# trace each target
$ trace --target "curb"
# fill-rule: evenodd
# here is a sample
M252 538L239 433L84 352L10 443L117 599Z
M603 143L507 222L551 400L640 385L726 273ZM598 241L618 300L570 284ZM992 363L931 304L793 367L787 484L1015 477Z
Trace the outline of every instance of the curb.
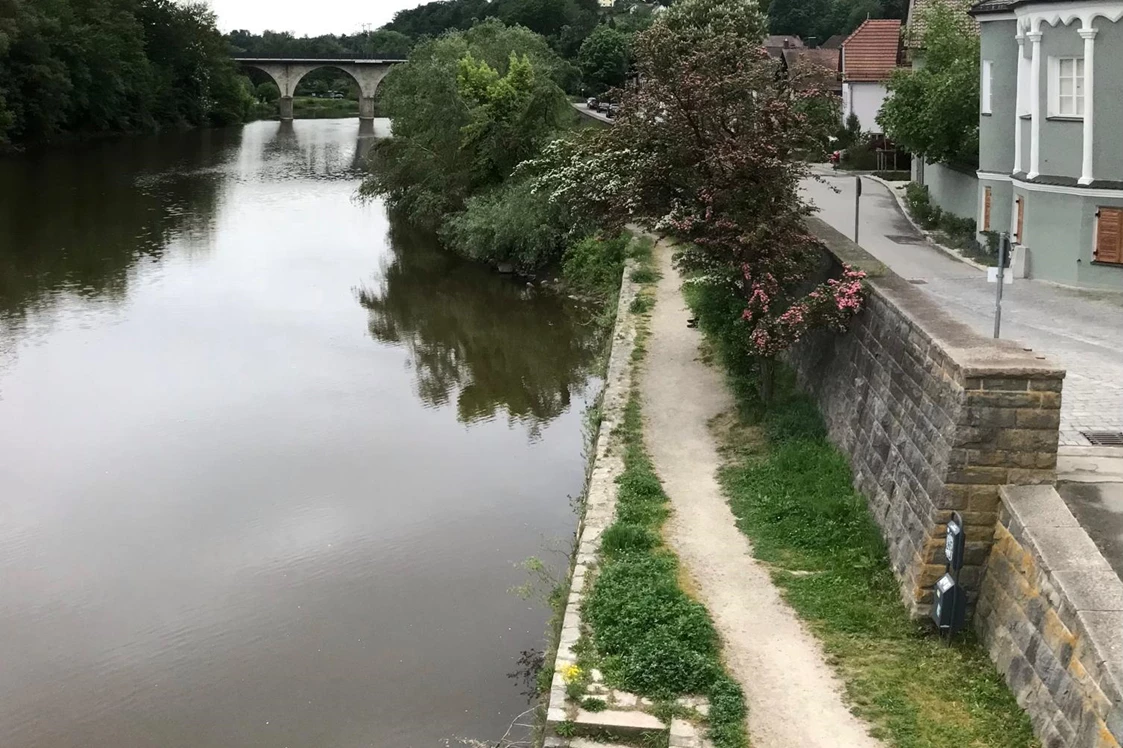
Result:
M989 266L980 263L964 256L957 251L938 242L933 239L932 233L922 228L911 216L903 199L895 188L893 183L868 173L860 176L870 179L886 187L896 203L900 211L913 228L926 238L928 243L940 251L952 258L983 272L987 271Z

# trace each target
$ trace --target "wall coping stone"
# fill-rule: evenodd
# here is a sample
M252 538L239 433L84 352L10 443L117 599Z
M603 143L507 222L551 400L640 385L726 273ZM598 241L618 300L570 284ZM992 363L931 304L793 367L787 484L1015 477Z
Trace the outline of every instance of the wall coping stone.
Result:
M999 492L1011 534L1035 559L1040 572L1055 589L1050 601L1065 624L1080 631L1092 649L1093 657L1101 672L1093 674L1098 685L1113 704L1108 726L1120 733L1116 738L1123 737L1123 581L1113 570L1087 534L1078 524L1062 498L1052 486L1003 486Z
M1065 370L1043 355L1036 353L1013 341L988 338L955 319L926 293L897 274L843 234L820 219L809 217L806 221L807 228L822 244L828 253L839 262L852 265L866 272L868 287L895 305L908 320L911 326L926 339L942 348L956 366L961 380L994 376L1014 376L1058 380L1065 378Z

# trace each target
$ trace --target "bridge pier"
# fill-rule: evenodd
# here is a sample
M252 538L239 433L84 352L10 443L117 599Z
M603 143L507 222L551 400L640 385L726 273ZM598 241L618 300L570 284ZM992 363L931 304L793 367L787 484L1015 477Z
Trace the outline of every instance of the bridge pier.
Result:
M280 119L283 121L292 121L294 118L294 105L292 96L283 96L278 100Z
M359 116L360 120L373 120L375 116L375 101L373 97L367 96L360 96L359 101Z

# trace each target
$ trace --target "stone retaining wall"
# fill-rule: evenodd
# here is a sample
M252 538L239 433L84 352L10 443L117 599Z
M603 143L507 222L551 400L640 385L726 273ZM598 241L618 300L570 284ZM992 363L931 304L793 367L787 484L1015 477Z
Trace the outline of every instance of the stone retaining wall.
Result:
M1123 741L1123 584L1052 486L1003 488L1000 517L974 623L995 662L1032 721L1044 748L1118 748Z
M952 318L921 290L902 279L833 228L814 218L808 226L828 250L823 272L835 272L841 262L857 266L869 273L869 302L845 335L817 335L802 342L789 357L802 386L817 398L833 441L849 456L856 486L867 498L884 535L905 601L916 616L927 613L934 583L944 572L942 554L945 525L954 510L963 514L969 542L961 580L974 602L993 537L1001 485L1052 483L1055 473L1063 370L1012 343L984 338Z

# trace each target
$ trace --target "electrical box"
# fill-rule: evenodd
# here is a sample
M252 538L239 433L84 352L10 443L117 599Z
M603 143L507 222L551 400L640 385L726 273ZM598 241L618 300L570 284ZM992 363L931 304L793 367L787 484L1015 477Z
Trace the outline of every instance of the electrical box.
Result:
M945 547L945 553L948 569L952 571L958 571L963 567L965 546L965 537L962 520L957 512L947 524Z
M967 607L966 593L949 572L939 579L934 588L934 598L931 612L931 616L938 628L951 634L960 630L964 627Z

